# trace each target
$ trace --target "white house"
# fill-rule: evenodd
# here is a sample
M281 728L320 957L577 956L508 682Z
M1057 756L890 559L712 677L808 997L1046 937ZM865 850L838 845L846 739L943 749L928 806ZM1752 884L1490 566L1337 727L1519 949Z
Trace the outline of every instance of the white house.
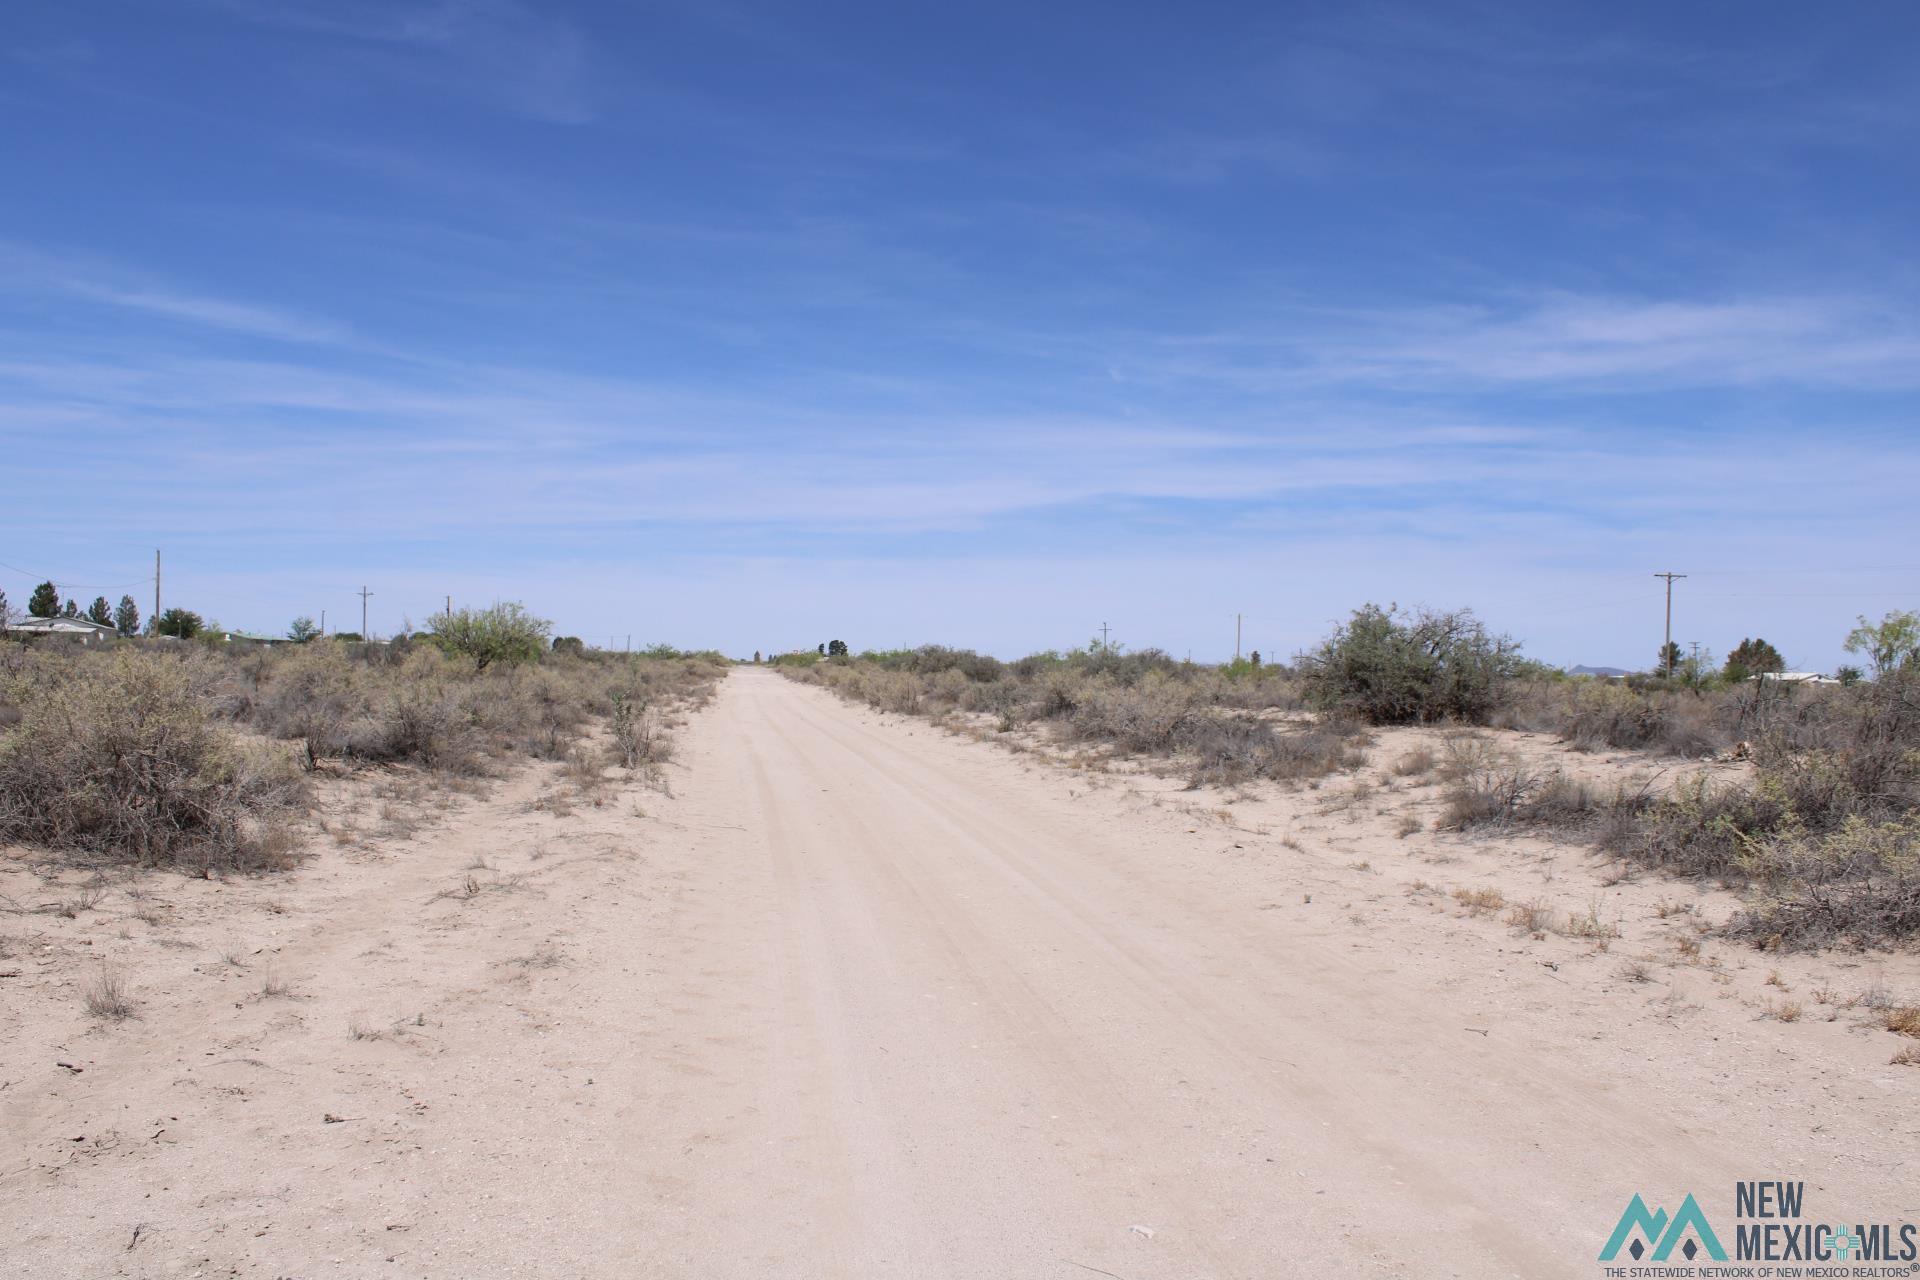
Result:
M1765 681L1795 684L1835 685L1840 682L1836 679L1821 673L1807 672L1776 672L1760 673L1759 679Z
M51 617L29 617L12 622L6 629L12 632L39 635L56 635L76 637L83 643L105 642L116 637L118 633L114 627L101 625L84 617L55 616Z

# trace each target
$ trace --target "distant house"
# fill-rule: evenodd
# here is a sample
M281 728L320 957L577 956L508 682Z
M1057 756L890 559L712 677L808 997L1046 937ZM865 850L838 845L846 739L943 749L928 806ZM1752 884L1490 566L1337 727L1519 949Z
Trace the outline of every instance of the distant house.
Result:
M240 641L257 644L276 644L291 643L289 637L282 635L272 635L239 631L222 631L221 638L226 642Z
M1836 685L1840 683L1836 678L1821 673L1807 672L1783 672L1760 673L1758 678L1763 681L1797 684Z
M81 643L105 642L116 637L118 633L114 627L97 623L83 617L56 616L52 617L29 617L14 622L7 627L8 632L32 635L54 635L78 638Z

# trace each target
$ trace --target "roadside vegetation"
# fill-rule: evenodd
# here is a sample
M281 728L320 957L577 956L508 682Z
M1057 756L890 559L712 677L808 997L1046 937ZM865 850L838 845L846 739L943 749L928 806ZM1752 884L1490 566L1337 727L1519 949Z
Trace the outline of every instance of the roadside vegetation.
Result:
M95 865L166 866L203 874L284 869L296 860L313 772L403 763L442 776L486 777L528 758L566 762L583 777L609 765L649 771L667 756L666 718L675 707L704 701L725 667L713 656L654 651L630 656L548 644L549 624L512 604L442 615L430 630L377 645L316 637L276 646L161 640L122 641L106 648L41 642L0 645L0 841L39 845Z
M1198 786L1266 781L1308 783L1363 764L1371 728L1399 725L1476 727L1551 735L1575 752L1643 752L1661 771L1642 786L1602 788L1559 771L1525 767L1473 734L1449 735L1443 759L1422 761L1446 787L1440 826L1459 831L1523 828L1582 840L1631 866L1724 883L1746 891L1748 904L1726 931L1765 947L1910 945L1920 937L1920 625L1911 613L1861 621L1846 641L1871 667L1825 684L1782 682L1782 656L1762 638L1744 638L1723 666L1706 654L1663 654L1656 672L1622 679L1575 678L1525 659L1513 639L1490 632L1468 611L1411 613L1368 605L1292 664L1192 664L1151 649L1131 653L1097 640L1081 651L1039 653L1014 661L940 646L852 655L841 642L772 659L783 673L884 711L985 728L1019 742L1024 733L1147 761ZM1750 776L1716 780L1685 761L1748 761Z

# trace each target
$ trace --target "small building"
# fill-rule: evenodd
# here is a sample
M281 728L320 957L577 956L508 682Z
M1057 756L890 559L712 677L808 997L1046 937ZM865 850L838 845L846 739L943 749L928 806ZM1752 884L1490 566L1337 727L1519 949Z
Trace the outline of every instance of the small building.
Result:
M78 639L82 643L103 643L117 637L118 633L114 627L97 623L85 617L69 617L65 616L45 617L32 616L10 623L6 629L8 633L34 635L54 635Z
M254 644L270 645L292 643L288 636L274 635L233 630L220 632L222 640L229 643L236 641Z
M1840 683L1836 678L1821 673L1807 672L1784 672L1761 672L1758 678L1763 681L1793 684L1836 685Z

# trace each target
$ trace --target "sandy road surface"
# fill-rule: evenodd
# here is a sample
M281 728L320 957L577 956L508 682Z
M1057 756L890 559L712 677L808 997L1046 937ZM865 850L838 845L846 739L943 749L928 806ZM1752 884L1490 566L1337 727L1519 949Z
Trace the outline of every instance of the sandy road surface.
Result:
M683 733L672 801L628 797L572 820L526 811L528 779L408 843L406 855L334 885L274 943L296 998L179 1001L65 1047L81 1076L34 1064L0 1101L27 1165L0 1175L5 1274L830 1277L1598 1276L1597 1250L1628 1197L1724 1199L1735 1178L1807 1178L1813 1198L1879 1218L1913 1213L1913 1089L1904 1074L1784 1027L1711 1008L1677 1020L1602 991L1601 969L1545 966L1486 923L1391 913L1364 924L1341 877L1269 835L1241 834L1124 787L1090 791L1074 777L912 722L878 717L767 673L741 670ZM513 891L432 899L482 844L527 880ZM121 1140L91 1159L46 1154L105 1123ZM374 1040L345 1034L350 1010L405 1024Z

